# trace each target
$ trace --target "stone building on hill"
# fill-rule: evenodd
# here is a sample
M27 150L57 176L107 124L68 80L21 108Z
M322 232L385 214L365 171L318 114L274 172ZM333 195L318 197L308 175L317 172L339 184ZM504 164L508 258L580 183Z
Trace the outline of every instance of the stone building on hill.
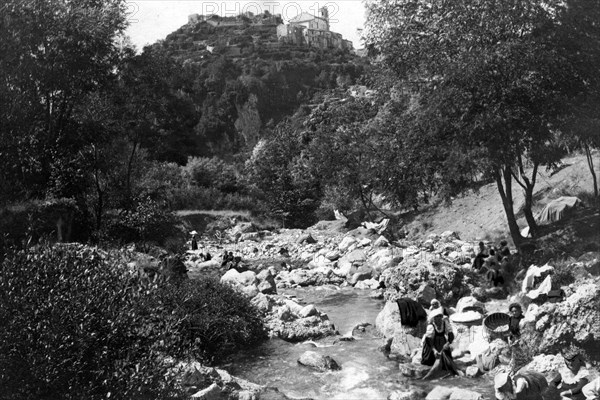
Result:
M324 7L320 9L320 16L316 16L303 12L297 16L289 20L289 24L282 24L277 27L277 37L281 42L302 46L317 47L323 49L336 49L353 51L353 45L351 41L343 39L342 35L338 33L330 31L328 9Z

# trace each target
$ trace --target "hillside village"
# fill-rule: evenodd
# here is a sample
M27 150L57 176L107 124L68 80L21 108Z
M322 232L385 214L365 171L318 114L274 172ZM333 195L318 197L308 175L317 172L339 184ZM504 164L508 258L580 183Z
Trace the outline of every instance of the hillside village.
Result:
M190 28L196 33L193 38L177 36L182 39L180 50L186 52L193 51L204 52L212 54L216 53L233 57L242 56L252 52L256 47L273 48L279 48L286 45L315 48L324 50L331 49L353 52L354 48L352 42L343 38L341 34L330 30L329 16L327 8L320 8L320 15L316 16L303 12L290 20L288 24L284 23L280 14L271 15L267 12L257 15L247 12L236 17L221 17L217 15L208 16L197 14L188 15L188 24L181 29ZM202 34L201 32L216 34L217 39ZM184 35L179 30L171 35Z

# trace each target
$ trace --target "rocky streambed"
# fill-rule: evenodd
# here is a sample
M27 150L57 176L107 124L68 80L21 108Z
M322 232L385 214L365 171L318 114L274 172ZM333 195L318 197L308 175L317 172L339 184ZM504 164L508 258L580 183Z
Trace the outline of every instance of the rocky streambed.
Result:
M471 269L471 260L475 255L476 243L462 240L453 232L444 232L417 243L405 241L392 243L386 238L384 227L371 225L344 232L341 221L324 221L306 230L257 231L250 223L239 224L227 231L225 242L202 242L199 251L188 251L186 263L190 279L206 273L215 276L246 294L263 313L272 339L265 347L233 359L226 369L265 383L261 385L242 383L224 371L198 366L188 368L185 383L196 398L246 398L250 399L298 397L325 398L352 398L429 399L473 399L492 396L491 381L495 371L481 376L475 364L476 357L490 347L491 338L477 319L460 319L467 312L479 312L482 317L496 311L506 312L510 302L519 301L525 308L528 342L536 345L529 350L529 369L549 375L562 365L562 357L556 354L566 345L575 345L585 352L590 363L600 361L600 313L599 260L597 254L589 254L570 263L577 279L570 285L559 287L552 280L555 271L551 265L532 278L523 274L515 284L504 287L487 287L482 277ZM401 325L396 298L411 297L427 308L432 299L437 298L455 315L453 326L456 334L453 355L468 376L421 384L415 380L428 370L412 357L419 352L420 337L411 335ZM360 307L327 308L327 301L315 294L329 291L359 292L362 300L372 300L378 312L370 318L360 316ZM242 258L235 269L223 264L220 256L206 262L200 255L209 251L214 257L226 251ZM332 314L339 309L345 315L355 313L360 317L340 331ZM550 303L541 291L547 287L564 290L562 301ZM287 385L286 376L297 376L308 383ZM352 353L370 355L370 361L348 357ZM383 384L374 389L368 383L383 380ZM531 283L529 287L521 285L521 278ZM279 376L283 379L270 379L265 376ZM252 374L252 367L263 372ZM278 390L268 387L278 385Z

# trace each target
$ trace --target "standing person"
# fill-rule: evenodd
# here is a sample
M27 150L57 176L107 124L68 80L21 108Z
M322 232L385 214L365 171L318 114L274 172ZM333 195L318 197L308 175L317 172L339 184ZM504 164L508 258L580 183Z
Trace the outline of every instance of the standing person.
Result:
M430 314L427 330L422 340L422 357L421 364L431 366L433 366L423 379L427 379L431 377L438 371L447 371L454 375L459 375L458 368L453 360L450 346L454 339L454 335L448 321L444 318L442 308L436 308Z
M196 231L192 231L191 234L192 235L191 242L191 250L198 250L198 245L196 237L197 233Z
M560 394L564 400L570 400L575 396L582 392L583 387L588 384L590 375L589 371L586 367L585 362L579 350L574 347L566 347L561 353L564 360L564 366L560 368L556 377L550 381L550 385L555 387L560 390Z

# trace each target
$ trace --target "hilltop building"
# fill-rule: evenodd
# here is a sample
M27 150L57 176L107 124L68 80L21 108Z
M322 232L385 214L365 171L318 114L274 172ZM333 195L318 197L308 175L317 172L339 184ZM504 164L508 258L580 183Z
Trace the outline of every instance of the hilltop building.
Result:
M316 16L303 12L290 20L288 24L282 24L277 27L277 36L280 41L300 46L306 46L317 47L323 49L329 49L336 48L342 50L353 50L353 45L351 41L343 39L342 35L338 33L330 31L328 9L324 7L320 9L320 16Z

